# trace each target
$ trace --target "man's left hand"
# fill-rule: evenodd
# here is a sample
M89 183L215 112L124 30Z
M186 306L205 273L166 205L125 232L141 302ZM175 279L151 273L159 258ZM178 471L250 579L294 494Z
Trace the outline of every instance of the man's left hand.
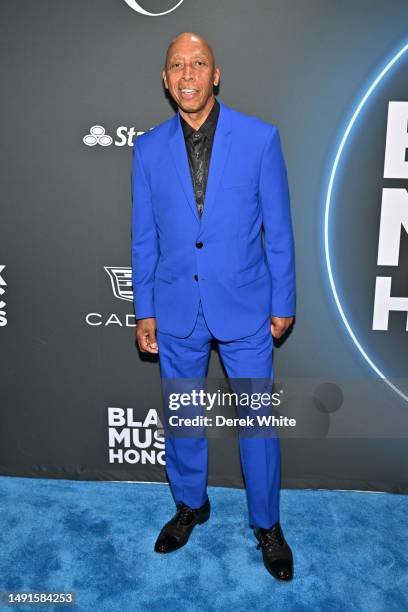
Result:
M293 322L294 317L281 317L271 316L271 333L273 337L277 339L281 338Z

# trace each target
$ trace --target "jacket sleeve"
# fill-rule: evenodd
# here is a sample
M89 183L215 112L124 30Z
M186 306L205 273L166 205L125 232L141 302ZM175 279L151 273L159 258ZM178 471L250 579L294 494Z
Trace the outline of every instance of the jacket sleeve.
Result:
M276 126L272 126L272 130L268 137L262 156L259 189L259 194L262 211L264 231L264 243L268 265L272 281L272 296L270 310L271 316L286 317L295 316L296 302L295 258L293 232L290 208L290 198L286 166L282 152L279 131Z
M132 278L135 315L137 319L151 317L155 317L154 296L153 291L154 275L159 257L159 243L153 213L150 187L144 169L137 136L133 146L132 177L132 210L131 243Z

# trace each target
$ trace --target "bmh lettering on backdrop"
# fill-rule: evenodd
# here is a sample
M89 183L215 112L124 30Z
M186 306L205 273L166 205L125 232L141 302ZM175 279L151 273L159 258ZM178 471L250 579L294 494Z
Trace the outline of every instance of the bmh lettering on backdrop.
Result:
M3 288L7 285L2 275L5 265L0 265L0 326L6 326L7 324L7 318L5 309L6 305L6 302L2 299L2 295L3 297L5 293L5 288Z
M400 251L402 228L408 233L408 192L406 187L388 187L382 189L382 196L378 251L377 265L398 267ZM389 101L388 112L384 167L384 179L408 179L408 163L406 153L408 149L408 102L400 101ZM391 311L402 311L407 312L406 332L408 329L408 296L392 296L392 276L377 276L376 280L372 330L389 330L389 315Z
M150 409L143 419L135 420L134 408L108 407L109 462L123 464L156 464L165 465L165 445L163 428L156 410Z
M166 15L172 12L178 8L182 4L184 0L180 0L171 8L165 11L157 13L153 13L146 10L135 0L125 0L126 4L135 11L142 15L156 17Z
M408 265L408 156L408 105L405 75L408 61L408 43L404 42L378 71L350 113L350 118L342 133L333 159L327 187L324 214L324 251L328 277L336 308L351 340L371 370L407 403L408 401L408 380L406 376L406 343L408 304L408 290L406 282Z

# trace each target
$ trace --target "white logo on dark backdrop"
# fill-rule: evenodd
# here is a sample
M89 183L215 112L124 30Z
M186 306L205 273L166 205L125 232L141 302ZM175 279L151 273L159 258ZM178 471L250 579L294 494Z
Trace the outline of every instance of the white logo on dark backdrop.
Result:
M83 143L87 146L93 147L97 145L107 147L113 144L118 147L129 146L133 146L134 137L143 134L145 131L138 131L133 127L121 126L117 128L115 133L117 138L114 142L113 138L107 134L105 128L101 125L93 125L90 129L88 134L83 137Z
M132 275L132 271L130 267L113 267L105 266L104 268L107 272L110 278L112 287L113 293L116 298L125 300L129 301L133 301Z
M7 325L7 320L5 308L6 304L6 302L0 297L0 326L4 326ZM5 290L4 287L8 285L7 284L4 279L2 275L2 273L5 267L5 265L0 265L0 296L3 296L5 294Z
M176 5L169 9L165 11L158 13L153 13L146 10L135 0L125 0L126 4L135 11L143 15L155 17L165 15L170 13L177 9L182 3L185 0L179 0Z
M95 125L90 128L90 133L83 137L83 142L88 146L94 146L98 144L102 146L107 146L111 145L113 141L112 137L106 134L103 126L99 125Z
M408 42L404 44L378 73L356 106L342 135L334 158L327 189L324 222L324 247L329 280L336 306L350 338L371 369L403 399L408 402L408 380L406 376L406 343L408 328L408 288L407 284L408 250L408 105L405 77L408 61Z
M165 465L165 450L164 431L156 410L150 409L143 419L135 420L134 408L108 407L109 458L109 463L150 464L156 464Z
M103 266L109 277L111 288L114 296L118 299L133 302L132 272L131 267L121 267ZM86 315L85 320L88 325L95 327L115 325L119 327L136 327L136 321L134 313L128 313L124 315L123 320L117 313L111 313L105 316L101 313L91 312Z
M399 267L402 227L408 234L408 193L406 187L388 187L382 189L382 196L377 266ZM389 101L388 113L384 168L384 179L408 179L408 166L406 155L408 148L408 102L400 101ZM373 321L372 330L389 330L389 316L391 311L397 311L408 312L408 297L392 296L392 276L376 276ZM405 326L408 332L408 315Z

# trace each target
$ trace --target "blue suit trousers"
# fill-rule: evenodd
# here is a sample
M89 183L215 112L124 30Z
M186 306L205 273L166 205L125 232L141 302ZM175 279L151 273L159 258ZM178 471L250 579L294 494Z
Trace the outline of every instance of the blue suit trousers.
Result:
M160 369L162 378L205 378L207 374L212 340L217 339L220 356L229 378L241 379L246 378L273 379L273 341L270 330L270 321L269 316L254 334L230 341L218 340L211 332L207 324L200 300L197 318L192 331L187 337L181 338L157 330L157 339L159 350ZM239 436L240 455L246 489L250 526L270 528L279 518L280 484L280 444L279 437L247 437ZM208 457L208 441L206 437L183 437L165 436L166 469L174 501L183 502L193 508L197 508L203 505L207 499Z

